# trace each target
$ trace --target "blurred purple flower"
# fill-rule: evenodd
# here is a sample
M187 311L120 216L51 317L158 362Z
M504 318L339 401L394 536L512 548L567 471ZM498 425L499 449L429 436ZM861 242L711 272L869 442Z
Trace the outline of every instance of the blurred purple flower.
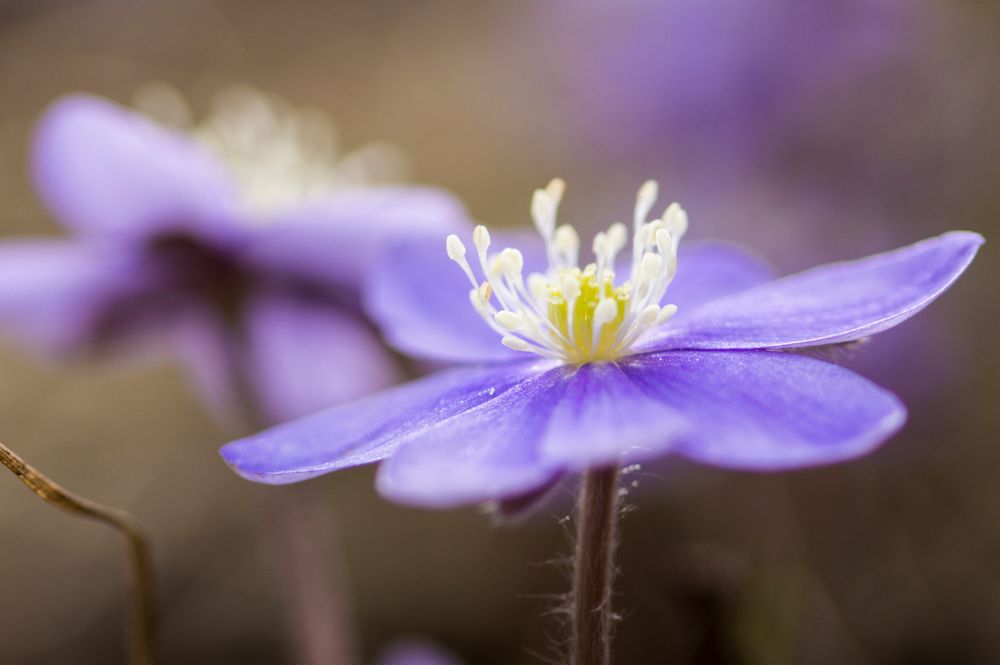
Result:
M452 653L433 643L422 639L409 639L393 644L380 653L376 659L376 665L460 665L461 661Z
M553 65L547 76L559 82L573 111L568 115L601 149L635 156L637 152L664 156L691 169L706 165L725 170L754 168L789 133L801 128L804 117L826 110L868 77L886 73L917 39L923 3L909 0L846 0L834 3L804 3L793 0L676 0L666 3L628 1L621 3L582 2L545 4L531 26L551 36L552 25L560 25L561 39L541 39L537 42L553 49L543 61Z
M69 229L72 237L11 239L0 243L0 329L47 352L60 353L114 349L142 344L169 349L183 358L206 397L225 411L235 407L234 371L272 422L297 416L383 388L397 378L395 365L361 314L358 281L387 238L422 232L444 233L464 218L463 209L450 195L430 188L366 185L358 175L359 159L332 162L333 150L321 141L326 127L313 116L294 113L244 91L190 133L172 129L108 101L85 95L71 95L52 105L39 124L32 154L34 182L42 199L58 221Z
M690 246L678 253L678 243L688 224L685 212L674 203L655 221L646 223L656 195L655 183L644 184L636 201L631 266L615 261L627 242L625 226L617 224L594 238L595 264L578 269L579 238L570 226L555 227L562 181L536 192L531 211L544 242L548 268L538 256L509 249L490 255L490 234L481 226L472 233L481 275L472 270L460 239L449 237L447 254L468 276L464 285L441 255L409 243L386 261L369 293L370 308L391 342L407 353L434 360L475 362L225 445L221 454L238 473L251 480L276 484L300 481L337 469L384 460L377 477L378 488L388 498L414 505L444 507L531 495L564 475L595 467L677 454L709 465L764 471L831 463L865 454L893 434L905 422L905 409L895 396L845 368L794 351L851 343L892 327L915 314L946 290L970 263L983 240L977 233L952 232L897 250L855 261L832 264L776 280L766 266L742 249L716 242ZM523 268L544 270L522 278ZM531 352L529 360L517 359L518 352ZM662 305L668 284L671 304ZM615 286L615 266L624 283Z

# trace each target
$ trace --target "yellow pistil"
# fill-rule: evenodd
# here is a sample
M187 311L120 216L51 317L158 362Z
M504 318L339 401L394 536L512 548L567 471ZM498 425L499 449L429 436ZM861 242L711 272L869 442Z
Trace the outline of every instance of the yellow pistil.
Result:
M582 271L575 269L560 271L562 280L570 280L578 286L579 294L574 298L567 298L561 286L547 283L547 317L563 337L552 334L552 341L561 348L567 358L580 362L614 358L619 329L625 318L630 297L628 285L615 287L613 277L607 273L602 281L597 279L595 266L591 264ZM604 299L612 299L616 306L616 315L608 322L604 323L595 342L594 335L594 319L597 306ZM572 315L569 309L572 303Z

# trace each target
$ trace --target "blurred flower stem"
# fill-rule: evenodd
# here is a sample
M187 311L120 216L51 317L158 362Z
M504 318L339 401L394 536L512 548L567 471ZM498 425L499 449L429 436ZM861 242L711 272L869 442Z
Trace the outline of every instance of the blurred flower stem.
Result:
M130 648L132 662L142 665L152 663L153 641L154 634L153 585L148 545L136 518L126 511L108 507L69 492L53 482L6 446L0 442L0 462L20 479L34 493L52 505L80 516L102 522L116 529L125 536L128 546L131 572L133 603L130 631Z
M616 533L619 468L612 466L591 470L584 475L578 500L577 521L577 539L574 565L573 604L572 665L606 665L610 664L611 625L613 617L611 605L611 592L613 577L613 555L616 539Z
M312 486L276 488L269 509L279 528L273 544L280 558L290 625L294 635L294 662L312 665L345 665L356 661L350 626L349 610L343 600L345 595L337 544L330 525L322 499ZM266 417L247 369L247 351L243 344L244 336L235 324L232 328L229 360L229 386L240 430L255 431L275 424Z

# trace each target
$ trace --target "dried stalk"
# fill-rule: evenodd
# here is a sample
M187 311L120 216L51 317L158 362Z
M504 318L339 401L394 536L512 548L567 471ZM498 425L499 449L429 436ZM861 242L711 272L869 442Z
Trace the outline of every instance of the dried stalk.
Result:
M50 480L7 447L0 442L0 462L19 478L34 493L50 504L79 516L100 521L116 529L124 535L128 545L131 573L133 604L131 623L130 650L133 662L139 665L148 665L153 662L152 655L153 643L152 576L147 543L135 518L127 512L99 504L69 492Z

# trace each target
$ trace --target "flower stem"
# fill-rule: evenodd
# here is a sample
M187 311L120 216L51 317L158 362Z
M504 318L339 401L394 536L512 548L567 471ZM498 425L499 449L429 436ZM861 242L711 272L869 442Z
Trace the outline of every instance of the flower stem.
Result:
M342 574L339 552L323 497L309 487L282 487L274 490L269 512L277 527L275 545L287 587L286 608L294 642L294 662L310 665L355 663L354 647L349 628L351 621L345 593L347 586ZM232 331L229 350L229 387L241 433L258 430L274 424L266 417L248 371L248 353L245 348L243 332L237 328ZM318 534L321 529L327 537L321 539Z
M131 568L133 607L131 622L131 661L137 664L145 665L153 662L153 605L152 598L153 584L147 544L137 520L128 512L102 505L69 492L52 481L0 442L0 462L37 495L50 504L78 515L105 523L116 529L126 537Z
M613 551L615 546L619 471L618 467L605 467L589 471L584 475L578 502L577 519L577 539L574 570L573 602L572 665L609 665L612 621L611 592L613 573Z

